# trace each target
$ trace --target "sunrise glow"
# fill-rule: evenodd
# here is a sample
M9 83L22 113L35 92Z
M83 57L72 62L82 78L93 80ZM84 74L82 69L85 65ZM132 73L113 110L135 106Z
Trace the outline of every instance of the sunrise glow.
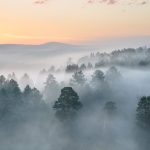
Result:
M0 11L1 9L0 18L0 43L9 43L38 44L50 41L66 42L71 43L75 43L102 38L126 37L135 36L144 36L150 35L150 6L149 1L140 1L137 3L126 3L120 0L120 1L112 4L99 2L95 1L79 0L49 0L45 1L23 0L14 0L12 1L8 0L0 1Z

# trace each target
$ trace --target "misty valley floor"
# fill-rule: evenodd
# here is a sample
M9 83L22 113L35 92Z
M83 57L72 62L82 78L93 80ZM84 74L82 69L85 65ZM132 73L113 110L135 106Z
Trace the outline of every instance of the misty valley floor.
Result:
M3 76L0 76L0 119L0 149L3 150L50 150L50 149L63 150L69 149L73 150L78 149L97 150L101 149L102 150L147 150L149 146L149 128L145 126L144 128L138 125L137 112L138 103L141 97L149 95L150 83L149 85L150 78L150 74L149 70L134 70L111 67L111 68L104 69L104 72L99 69L94 70L90 73L86 72L84 73L80 71L73 74L74 75L69 75L70 80L62 83L58 82L52 74L49 74L41 92L36 89L26 85L25 89L21 90L17 82L12 79L7 79ZM79 108L79 101L83 105Z

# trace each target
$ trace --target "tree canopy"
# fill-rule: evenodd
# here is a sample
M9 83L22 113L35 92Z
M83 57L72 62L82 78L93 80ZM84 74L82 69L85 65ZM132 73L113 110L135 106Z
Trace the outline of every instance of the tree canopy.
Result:
M80 85L84 85L86 81L86 79L82 71L81 70L76 72L72 75L72 79L70 81L71 86L72 85L76 85L76 84Z
M137 120L139 125L145 128L149 128L150 130L150 96L144 96L142 97L141 97L139 102L138 103L137 112L137 116L136 114Z
M100 70L96 70L92 76L92 80L93 82L97 82L104 81L105 77L103 72Z
M61 117L65 118L63 117L67 118L72 116L77 110L81 109L82 105L83 104L79 101L79 97L78 94L74 91L72 87L64 87L61 91L60 97L59 97L57 101L55 101L53 108L56 109L56 114L57 112L58 117L63 118Z

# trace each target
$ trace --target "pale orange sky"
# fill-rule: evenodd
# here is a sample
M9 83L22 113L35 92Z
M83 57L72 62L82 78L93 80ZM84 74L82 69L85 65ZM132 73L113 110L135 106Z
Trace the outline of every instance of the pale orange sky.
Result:
M102 3L98 3L97 0L93 3L88 3L87 0L48 0L43 4L35 4L33 0L0 0L0 11L1 9L0 18L0 43L23 43L38 44L51 41L62 42L75 43L92 40L100 38L128 37L133 36L145 36L150 35L150 5L148 0L145 2L149 3L142 5L140 0L120 0L118 3L112 4ZM131 1L134 3L130 5L129 4Z

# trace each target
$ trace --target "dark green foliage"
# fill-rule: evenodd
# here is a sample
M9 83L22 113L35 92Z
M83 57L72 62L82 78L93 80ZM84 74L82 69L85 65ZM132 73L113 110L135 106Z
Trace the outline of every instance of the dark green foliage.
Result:
M136 115L138 123L141 127L146 128L150 128L150 96L143 96L142 98L141 96L139 103L138 104L137 111L137 115Z
M79 66L75 64L69 64L68 66L67 64L66 71L66 72L71 73L69 72L74 72L78 70L79 70Z
M95 53L92 53L88 56L84 56L79 59L80 64L84 63L87 64L88 62L94 64L95 64L95 68L108 67L111 65L119 66L130 67L149 67L150 63L150 58L149 60L150 54L150 48L144 47L140 47L135 49L134 48L130 48L118 50L113 51L110 53L102 52L104 53L99 52Z
M5 87L9 95L10 94L12 96L16 97L20 97L21 95L21 91L19 87L17 82L15 80L11 79L11 80L6 82L6 87Z
M24 97L25 97L29 96L32 90L30 86L28 84L25 88L23 93Z
M73 116L77 110L81 109L82 105L83 104L79 101L79 97L78 94L71 88L73 87L66 87L61 90L61 94L57 101L55 103L53 107L55 110L56 108L56 113L59 118L62 119L68 119L68 118Z
M4 76L0 76L0 117L1 125L4 124L8 125L6 126L11 126L12 122L14 124L18 124L26 120L26 121L32 118L32 119L36 117L37 118L39 117L39 113L42 114L45 110L45 112L49 112L47 110L49 109L46 105L42 99L42 96L39 91L35 88L30 88L30 86L26 86L26 87L22 93L17 82L12 79L10 80L6 80Z
M21 91L19 87L17 82L12 79L10 80L4 80L2 86L1 84L0 93L0 106L1 104L0 111L0 115L1 113L0 117L1 121L3 120L4 122L12 119L13 120L12 118L16 118L17 116L16 114L17 110L20 106L22 102L22 98Z
M23 98L25 102L30 104L31 105L35 105L39 103L40 103L41 99L42 101L42 96L39 91L35 88L32 89L28 84L24 90L23 94Z

